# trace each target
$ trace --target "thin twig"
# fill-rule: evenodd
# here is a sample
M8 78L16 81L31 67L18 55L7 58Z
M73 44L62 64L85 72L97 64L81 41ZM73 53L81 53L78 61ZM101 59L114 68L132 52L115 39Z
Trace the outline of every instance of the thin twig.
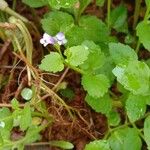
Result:
M11 108L12 106L12 104L0 103L0 107L7 107ZM24 104L19 104L19 107L24 107L26 105Z
M12 23L8 23L6 22L4 23L0 23L0 28L9 29L13 30L16 29L16 25Z
M67 67L62 75L58 81L52 89L54 92L56 90L59 85L65 77L69 70L69 67Z

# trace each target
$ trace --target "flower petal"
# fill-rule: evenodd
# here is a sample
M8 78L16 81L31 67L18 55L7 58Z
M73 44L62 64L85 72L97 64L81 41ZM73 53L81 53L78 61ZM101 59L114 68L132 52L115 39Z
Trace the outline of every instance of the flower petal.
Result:
M65 36L63 32L58 32L60 33L57 33L56 37L59 41L65 39Z

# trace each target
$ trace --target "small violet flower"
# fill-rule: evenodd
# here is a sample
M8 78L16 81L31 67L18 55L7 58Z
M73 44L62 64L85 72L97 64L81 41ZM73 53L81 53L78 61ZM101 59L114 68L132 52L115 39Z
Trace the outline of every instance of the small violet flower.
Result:
M44 45L44 47L48 45L49 44L55 45L53 44L58 43L59 45L63 45L67 43L67 38L66 40L65 36L63 32L60 32L56 34L57 35L53 37L49 35L46 33L44 33L43 37L40 41L40 43Z
M63 45L67 43L67 38L66 40L65 36L63 32L58 32L60 33L56 33L58 34L54 37L59 45Z
M55 39L51 36L46 33L45 34L44 32L43 37L44 38L40 39L40 43L44 45L45 48L48 44L53 44L51 45L55 44Z

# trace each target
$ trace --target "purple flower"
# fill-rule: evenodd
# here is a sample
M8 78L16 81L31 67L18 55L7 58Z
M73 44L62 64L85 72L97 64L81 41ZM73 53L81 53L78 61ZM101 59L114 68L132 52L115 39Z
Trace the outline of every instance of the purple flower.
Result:
M44 45L45 48L48 44L53 44L51 45L55 44L55 39L51 36L46 33L45 34L44 32L43 37L44 38L40 39L40 43Z
M60 33L57 33L55 37L54 37L57 42L59 45L63 45L67 43L67 38L66 40L65 36L63 32L58 32Z
M40 43L44 45L45 48L48 44L50 44L55 45L53 44L58 43L59 45L63 45L67 43L67 38L66 40L65 36L63 32L58 32L60 33L57 33L55 37L53 37L49 35L46 33L43 34L43 38L41 40L40 38Z

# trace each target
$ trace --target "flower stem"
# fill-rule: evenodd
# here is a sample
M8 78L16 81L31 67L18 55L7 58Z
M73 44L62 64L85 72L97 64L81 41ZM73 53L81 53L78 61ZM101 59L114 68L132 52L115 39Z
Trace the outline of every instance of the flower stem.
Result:
M108 0L107 5L107 25L109 29L110 27L110 17L111 5L111 0Z
M134 17L133 27L133 31L135 28L139 17L141 4L142 0L136 0L135 3Z

